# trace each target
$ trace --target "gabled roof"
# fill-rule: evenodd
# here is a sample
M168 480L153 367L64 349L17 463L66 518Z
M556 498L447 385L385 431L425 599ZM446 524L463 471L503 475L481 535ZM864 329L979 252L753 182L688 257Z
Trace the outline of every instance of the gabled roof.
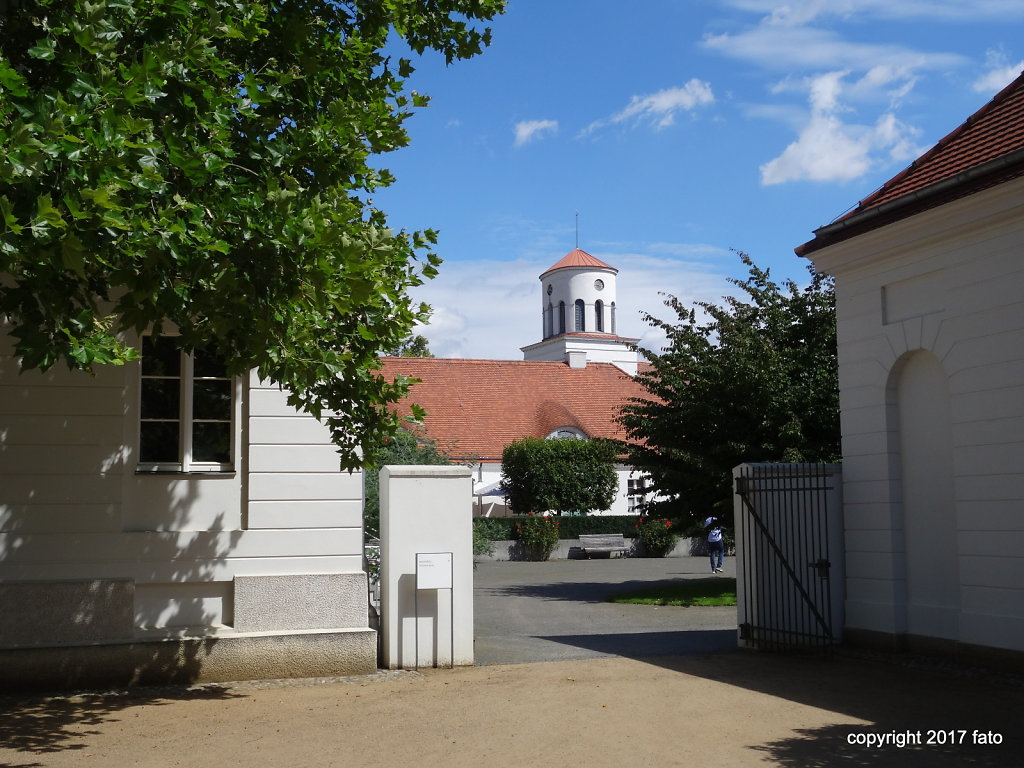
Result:
M816 238L796 248L797 255L805 256L821 248L1024 175L1024 74L1022 74L959 127L944 138L907 168L859 203L855 209L830 224L815 231Z
M504 445L527 436L542 438L561 427L574 427L589 437L625 439L627 434L616 421L620 408L632 398L649 397L642 385L610 363L589 363L583 369L572 369L565 362L411 358L382 358L382 375L389 381L399 375L422 380L411 386L410 396L398 406L403 417L409 415L411 402L422 406L427 412L424 422L427 434L445 451L456 457L471 457L483 460L500 460Z
M542 273L541 277L555 270L566 268L588 268L607 269L616 273L619 271L588 253L576 247L555 264Z

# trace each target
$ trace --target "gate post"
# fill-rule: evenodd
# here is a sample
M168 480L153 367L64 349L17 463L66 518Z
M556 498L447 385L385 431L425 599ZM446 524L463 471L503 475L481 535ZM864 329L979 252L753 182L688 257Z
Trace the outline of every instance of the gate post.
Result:
M381 622L383 665L388 669L474 664L473 645L472 473L468 467L411 465L383 467L380 472L381 568Z

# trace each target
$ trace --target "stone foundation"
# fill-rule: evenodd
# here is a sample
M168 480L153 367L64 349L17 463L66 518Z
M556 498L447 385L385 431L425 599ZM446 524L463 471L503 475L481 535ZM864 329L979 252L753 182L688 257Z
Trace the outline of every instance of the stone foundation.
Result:
M335 630L226 634L203 637L175 637L107 644L24 648L0 650L0 674L5 690L64 690L174 684L179 685L261 679L346 676L370 674L376 671L377 643L376 632L369 629L341 629Z

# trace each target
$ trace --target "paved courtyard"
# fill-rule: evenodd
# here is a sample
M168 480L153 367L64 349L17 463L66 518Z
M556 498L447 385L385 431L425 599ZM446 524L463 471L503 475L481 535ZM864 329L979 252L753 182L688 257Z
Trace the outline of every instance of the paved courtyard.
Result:
M651 766L746 766L879 768L1016 768L1024 763L1019 721L1024 708L1024 684L1017 678L917 659L854 658L843 653L832 659L736 651L734 609L661 609L604 604L604 593L658 580L704 576L703 559L482 563L476 571L477 650L481 666L380 673L357 678L259 682L55 696L0 697L0 768L163 767L209 765L244 768L445 766L449 768L555 767L582 762L595 768L635 764Z
M475 656L478 665L500 664L623 656L633 658L703 652L736 650L736 607L661 607L605 603L607 595L666 581L712 577L707 558L617 558L588 560L554 560L540 563L493 561L478 563L475 572ZM734 576L734 558L727 558L724 576Z

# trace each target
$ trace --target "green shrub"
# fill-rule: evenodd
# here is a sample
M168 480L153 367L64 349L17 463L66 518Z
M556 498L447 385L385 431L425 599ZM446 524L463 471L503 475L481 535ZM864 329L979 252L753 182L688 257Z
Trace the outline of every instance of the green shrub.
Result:
M636 537L640 539L645 551L649 556L658 557L664 557L672 550L679 537L673 528L671 521L660 517L640 517L635 526Z
M635 515L618 515L594 516L570 516L554 518L559 521L559 539L577 539L581 533L620 533L627 537L636 537L636 525L639 518ZM495 518L474 518L473 527L482 529L486 537L492 541L515 540L515 523L532 516L511 516Z
M521 516L516 522L514 528L515 538L523 547L525 556L529 560L546 560L558 545L560 521L558 517L547 517L539 515Z
M501 482L512 510L519 514L541 514L547 510L566 511L582 510L587 511L608 510L614 501L618 482L614 466L618 448L612 441L599 439L581 440L555 440L526 438L507 444L503 450Z
M480 531L480 535L491 541L512 540L512 528L508 518L486 518L480 517L473 520L474 531Z
M489 556L493 554L494 550L494 545L492 540L487 536L483 527L474 525L472 543L474 556L481 555L485 555Z
M595 515L591 516L561 517L561 539L576 539L581 534L596 534L619 533L626 537L634 537L636 533L635 526L638 519L636 515Z

